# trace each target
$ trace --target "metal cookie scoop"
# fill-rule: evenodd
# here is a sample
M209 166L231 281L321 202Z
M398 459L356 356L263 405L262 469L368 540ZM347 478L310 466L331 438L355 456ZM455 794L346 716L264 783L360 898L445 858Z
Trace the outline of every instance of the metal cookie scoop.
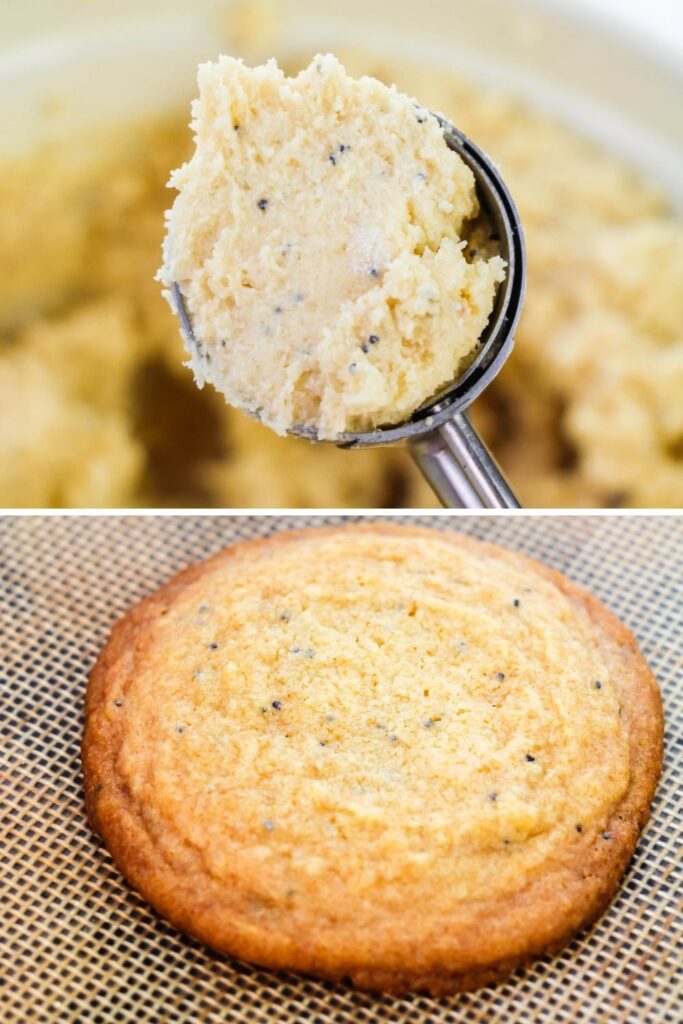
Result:
M422 406L404 423L359 433L344 433L332 442L343 448L358 448L406 442L412 457L444 506L454 508L518 508L519 503L492 456L472 426L466 411L500 370L514 344L513 333L520 315L524 295L526 274L523 232L516 207L499 173L486 154L466 136L444 119L436 115L442 127L447 145L460 156L474 174L481 214L487 217L506 265L506 277L498 289L494 307L474 358L461 376ZM181 328L187 344L196 347L196 341L179 286L174 283L172 290ZM315 441L320 441L312 428L294 427L289 433Z

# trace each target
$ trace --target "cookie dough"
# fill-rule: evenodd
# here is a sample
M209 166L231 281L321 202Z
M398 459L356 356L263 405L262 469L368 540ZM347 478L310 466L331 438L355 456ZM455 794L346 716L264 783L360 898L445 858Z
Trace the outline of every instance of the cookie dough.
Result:
M460 158L447 147L437 118L412 100L372 78L351 79L334 56L317 56L308 68L289 80L273 60L254 69L229 56L199 67L200 96L192 108L197 147L191 159L171 176L171 185L180 191L168 216L164 265L159 276L168 290L175 281L182 291L197 343L189 348L197 383L211 382L232 405L248 410L280 434L301 426L323 439L402 420L459 374L471 359L491 311L505 267L499 256L465 253L468 222L478 214L474 178Z
M156 282L169 170L190 157L191 141L183 111L74 139L67 152L54 145L3 165L0 180L0 250L12 253L0 280L0 506L377 507L421 507L435 500L408 455L398 447L351 451L284 438L227 404L212 387L199 391L185 368L178 326ZM449 69L372 54L355 46L339 54L350 74L392 81L450 119L481 144L498 163L517 202L525 228L529 265L527 296L512 355L497 378L475 404L472 415L527 507L682 507L683 492L683 227L653 188L625 164L503 92L460 79ZM290 56L289 73L309 62L310 54ZM56 451L52 438L69 438Z

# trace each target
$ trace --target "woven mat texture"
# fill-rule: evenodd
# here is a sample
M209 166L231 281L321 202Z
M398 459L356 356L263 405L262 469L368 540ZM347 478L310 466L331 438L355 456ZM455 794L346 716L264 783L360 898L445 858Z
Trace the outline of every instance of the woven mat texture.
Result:
M115 619L181 568L237 540L298 526L343 521L341 517L114 517L6 517L0 521L0 627L2 824L0 828L0 1019L8 1024L183 1022L326 1022L540 1024L571 1022L637 1024L683 1021L683 876L682 872L683 708L682 638L683 517L604 517L394 517L394 521L460 529L542 559L592 590L633 629L664 690L667 724L665 771L649 823L619 894L597 925L554 958L545 958L496 988L439 1000L424 997L382 998L288 974L277 974L219 957L165 924L123 881L101 843L91 833L84 813L79 753L86 676Z

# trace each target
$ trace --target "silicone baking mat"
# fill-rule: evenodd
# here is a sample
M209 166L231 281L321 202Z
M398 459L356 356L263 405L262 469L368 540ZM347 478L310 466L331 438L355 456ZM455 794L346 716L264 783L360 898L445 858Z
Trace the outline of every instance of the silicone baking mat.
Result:
M620 892L598 924L554 958L545 958L498 987L445 999L379 997L293 975L273 973L219 957L164 923L122 880L108 854L88 828L82 800L79 749L86 676L116 617L179 569L237 540L297 526L341 521L342 517L6 517L0 524L0 638L3 705L0 960L0 1019L10 1024L49 1022L169 1022L310 1022L369 1022L525 1024L569 1022L643 1024L683 1021L683 882L681 877L683 704L682 641L683 517L601 517L394 517L394 521L423 523L438 529L458 529L531 554L562 570L597 594L633 629L664 690L667 721L666 764L652 816Z

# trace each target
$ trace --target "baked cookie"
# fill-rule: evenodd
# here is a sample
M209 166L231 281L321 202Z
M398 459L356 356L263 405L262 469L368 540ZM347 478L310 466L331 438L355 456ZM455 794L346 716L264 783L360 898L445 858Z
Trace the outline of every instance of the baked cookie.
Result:
M557 572L511 552L456 534L376 524L286 533L231 548L181 573L118 622L92 673L87 696L83 759L88 816L126 878L166 919L219 951L273 968L292 969L383 991L421 990L441 995L494 982L534 956L557 949L578 929L596 919L614 893L645 823L661 765L662 713L657 685L628 630L595 599Z

